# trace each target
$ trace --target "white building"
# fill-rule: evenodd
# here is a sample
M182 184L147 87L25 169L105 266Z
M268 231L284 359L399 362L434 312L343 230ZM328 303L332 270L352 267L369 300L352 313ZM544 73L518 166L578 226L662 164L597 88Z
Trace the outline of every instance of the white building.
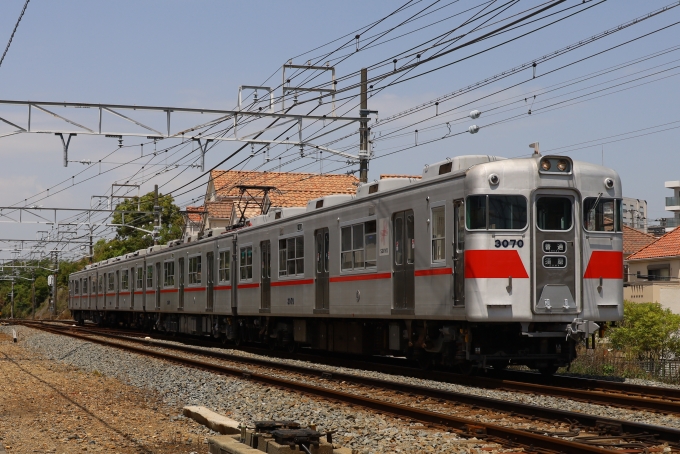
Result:
M665 197L665 210L675 213L673 218L667 218L661 222L666 228L667 233L680 225L680 181L665 181L665 187L668 188L673 189L673 197Z
M646 232L647 224L647 201L633 198L623 197L622 205L623 217L623 222L626 226L644 231Z

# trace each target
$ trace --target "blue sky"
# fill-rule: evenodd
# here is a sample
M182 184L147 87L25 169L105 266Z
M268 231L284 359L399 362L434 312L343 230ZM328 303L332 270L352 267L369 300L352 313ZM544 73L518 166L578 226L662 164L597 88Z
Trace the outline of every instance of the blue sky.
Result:
M227 109L235 107L239 85L267 84L278 85L281 80L281 67L288 59L353 31L386 15L403 3L399 2L253 1L63 1L31 0L0 71L0 99L110 103ZM466 134L414 148L371 162L370 180L382 173L419 173L425 164L462 154L491 154L509 157L528 154L530 142L539 141L544 151L680 120L676 72L680 49L564 90L558 94L605 82L609 83L555 100L560 101L611 85L662 70L658 75L621 86L644 85L575 104L482 129L477 135ZM671 3L670 1L608 0L553 26L471 59L381 91L368 102L384 118L563 47ZM599 163L615 168L623 179L624 195L648 200L650 220L673 215L664 211L664 197L672 195L663 181L680 179L676 158L679 128L663 132L568 152L571 158ZM0 205L14 204L67 179L87 166L75 163L63 168L61 144L53 135L22 134L0 139ZM679 45L679 25L547 76L532 80L485 101L473 102L459 112L478 108L484 112L489 101L507 102L511 96L529 99L517 110L452 125L454 133L474 123L482 126L550 103L541 93L530 107L532 93L540 93L550 86ZM72 179L77 184L36 203L45 206L88 207L91 195L105 194L115 182L123 182L140 169L132 164L96 177L94 171ZM336 67L340 78L441 33L473 14L474 10L417 33L356 53ZM680 20L679 7L536 68L539 74ZM77 136L70 147L70 159L97 161L118 148L114 138ZM410 120L423 117L424 113L383 126L383 133L396 126L405 127L403 137L390 141L376 141L376 155L415 144L415 133ZM3 51L24 1L6 0L0 5L0 45ZM417 23L420 27L481 4L470 0L442 1L435 6L443 8ZM149 180L141 190L150 191L155 181L169 191L201 174L192 167L179 174L173 171ZM528 78L528 71L440 105L449 109ZM124 162L140 155L139 140L125 139L126 148L116 152L108 162ZM497 38L424 65L426 70L502 41ZM205 158L209 168L238 148L231 142L214 147ZM2 237L33 238L35 228L2 224ZM433 1L414 2L410 9L375 29L385 30ZM435 131L420 130L419 142L441 135L444 122L461 116L455 115L422 126L441 124ZM317 172L321 165L311 159L295 161L286 170L308 165L301 170ZM506 13L518 13L542 2L521 0ZM0 116L20 120L24 111L0 107ZM176 198L182 205L201 195L201 189ZM569 0L555 9L581 6L581 0ZM392 37L416 27L409 24L385 36ZM264 158L254 157L244 168L261 166ZM315 51L293 61L300 64L322 51ZM330 160L324 163L324 170L343 166ZM358 108L346 113L357 116Z

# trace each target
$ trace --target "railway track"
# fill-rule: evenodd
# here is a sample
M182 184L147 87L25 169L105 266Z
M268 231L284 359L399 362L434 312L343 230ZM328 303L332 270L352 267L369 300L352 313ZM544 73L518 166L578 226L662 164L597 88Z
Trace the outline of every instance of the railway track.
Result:
M52 332L123 349L219 373L235 376L324 398L343 402L453 430L462 435L486 438L506 446L521 445L530 451L575 453L592 452L612 452L610 448L625 449L629 452L648 452L670 447L671 452L680 452L680 430L604 418L577 413L407 384L391 381L323 370L243 356L209 351L188 346L148 341L94 329L48 326L43 324L27 323L25 324ZM393 402L355 393L340 391L316 384L314 379L335 380L371 388L372 397L381 393L375 390L385 390L415 399L436 401L442 409L447 405L466 406L470 413L478 413L480 409L504 413L512 417L541 422L569 421L570 429L559 433L542 429L520 430L465 417ZM292 380L242 368L217 364L215 359L304 375L309 380ZM183 352L200 358L193 358L160 351L154 348L160 348Z
M354 359L332 358L325 356L324 363L329 365L375 371L395 375L431 380L499 391L517 392L546 395L589 403L635 410L642 410L673 415L680 415L680 389L645 386L619 382L560 376L546 377L536 373L513 371L490 372L489 376L470 376L435 370L424 371L385 361L371 363ZM320 360L319 356L306 353L297 353L293 355L259 348L240 347L245 351L266 356L274 355L287 359L295 359L316 363ZM104 334L120 335L122 331L110 328L86 327L90 330L95 330ZM194 344L209 347L218 347L219 343L192 339ZM124 336L146 337L148 333L124 331ZM167 340L178 341L171 336L155 334L152 336ZM251 363L263 365L266 361L253 358ZM73 321L62 323L73 325ZM250 360L240 357L243 362Z

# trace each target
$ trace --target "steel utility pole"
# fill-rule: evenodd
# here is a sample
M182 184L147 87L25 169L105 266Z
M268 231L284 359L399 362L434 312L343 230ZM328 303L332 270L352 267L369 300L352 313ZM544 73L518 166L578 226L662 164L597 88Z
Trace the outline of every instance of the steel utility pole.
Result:
M159 206L158 189L158 185L154 185L154 205L153 209L155 216L155 225L153 231L153 235L154 245L158 245L158 238L160 230L161 222L161 207Z
M11 284L11 319L15 318L14 317L14 279L12 279Z
M54 275L52 284L53 286L53 296L52 315L56 316L57 294L57 290L58 256L58 251L53 251L54 255Z
M33 279L32 286L32 318L35 319L35 302L36 304L35 295L35 273L33 269L32 272L32 281Z
M360 171L360 182L365 184L368 180L368 135L367 118L368 114L367 99L367 68L361 68L361 86L360 109L360 116L362 119L360 123L360 149L359 153Z

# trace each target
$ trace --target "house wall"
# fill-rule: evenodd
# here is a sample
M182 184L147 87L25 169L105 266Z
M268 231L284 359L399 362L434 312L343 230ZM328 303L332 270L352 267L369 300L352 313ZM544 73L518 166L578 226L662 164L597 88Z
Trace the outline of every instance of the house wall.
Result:
M624 299L633 302L643 303L650 302L658 302L665 308L669 308L675 313L680 314L680 278L680 257L672 257L664 259L644 260L628 261L630 277L629 275L629 282L624 288ZM639 279L635 276L638 272L642 275L648 275L648 267L653 266L664 265L666 264L670 265L670 281L649 281L646 279Z

